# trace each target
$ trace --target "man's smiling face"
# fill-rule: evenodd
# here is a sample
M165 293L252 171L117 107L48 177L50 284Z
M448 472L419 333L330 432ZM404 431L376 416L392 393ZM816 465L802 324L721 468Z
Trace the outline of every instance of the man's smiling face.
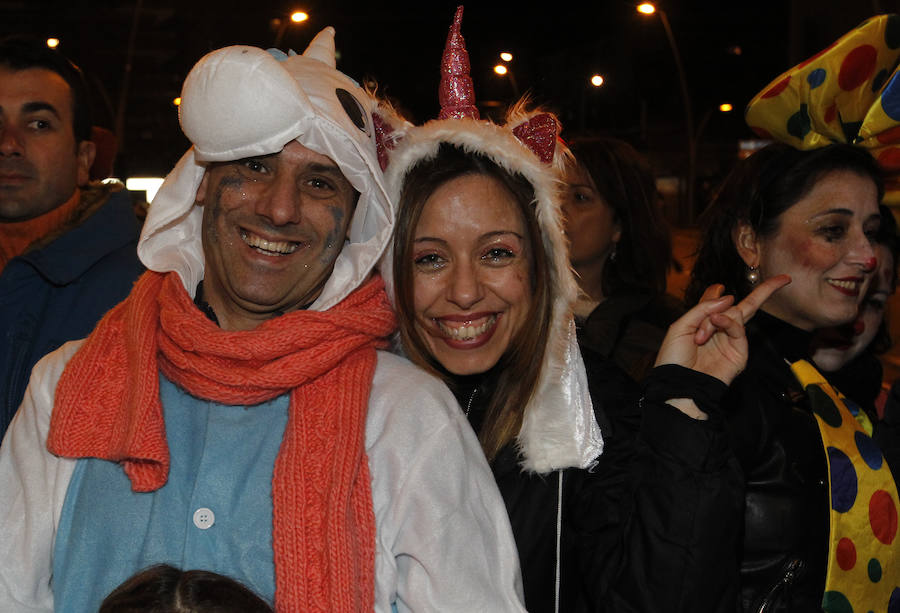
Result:
M331 159L292 141L279 153L211 165L198 189L197 204L204 207L202 236L205 265L203 297L213 308L223 329L246 330L254 328L264 320L308 305L318 297L342 248L358 194Z

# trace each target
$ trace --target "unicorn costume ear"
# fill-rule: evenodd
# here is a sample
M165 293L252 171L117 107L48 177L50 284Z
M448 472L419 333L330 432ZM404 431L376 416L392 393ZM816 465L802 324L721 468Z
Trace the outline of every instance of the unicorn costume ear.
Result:
M334 41L335 28L327 27L316 35L302 55L308 58L317 60L325 64L331 68L336 69L336 55Z
M324 311L340 301L367 278L387 244L395 217L385 190L377 155L372 114L377 102L354 81L335 69L334 30L329 27L318 33L302 56L244 46L227 47L207 54L194 67L185 81L179 115L182 128L194 146L186 153L166 179L150 207L138 247L139 257L150 270L177 272L191 295L204 274L201 232L202 210L194 204L196 192L209 162L225 162L276 153L292 140L333 160L360 195L349 230L348 239L321 294L311 308Z
M554 116L549 113L542 113L532 117L511 129L513 134L545 164L553 163L555 153L561 130L561 125Z

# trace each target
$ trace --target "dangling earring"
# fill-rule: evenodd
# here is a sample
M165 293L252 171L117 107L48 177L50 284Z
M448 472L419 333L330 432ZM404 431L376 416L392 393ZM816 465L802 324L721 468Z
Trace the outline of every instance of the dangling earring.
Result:
M760 277L759 268L756 266L749 266L746 275L747 280L751 286L756 286L760 281Z
M610 262L614 262L616 258L617 248L617 242L614 242L612 251L609 256L609 260Z

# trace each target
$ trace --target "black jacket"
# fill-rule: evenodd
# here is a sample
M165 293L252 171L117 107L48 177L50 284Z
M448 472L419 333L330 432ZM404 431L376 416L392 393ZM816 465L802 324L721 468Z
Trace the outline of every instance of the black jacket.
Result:
M661 343L670 325L685 312L682 303L668 294L655 294L624 290L608 297L595 308L586 319L578 321L578 337L580 346L614 362L635 381L642 382L652 368Z
M829 498L826 460L820 433L806 395L790 371L789 362L809 358L810 334L760 311L747 327L750 355L747 368L733 383L724 401L732 443L745 475L745 499L744 530L741 546L740 576L734 577L739 586L742 611L787 612L801 613L821 611L829 543ZM885 424L877 424L874 439L884 441L878 434L889 430Z
M739 531L740 504L739 475L729 449L721 418L699 423L660 401L685 394L697 398L702 408L715 407L726 386L707 377L674 366L655 369L642 394L620 369L586 350L589 383L604 438L604 451L591 471L571 468L545 475L523 472L515 445L508 445L491 464L508 511L521 560L526 608L533 613L554 611L558 533L560 541L560 611L663 612L729 610L722 607L723 592L698 586L726 584L727 558L736 566L732 544ZM457 398L477 432L490 388L490 379L458 381ZM562 507L558 504L562 479Z

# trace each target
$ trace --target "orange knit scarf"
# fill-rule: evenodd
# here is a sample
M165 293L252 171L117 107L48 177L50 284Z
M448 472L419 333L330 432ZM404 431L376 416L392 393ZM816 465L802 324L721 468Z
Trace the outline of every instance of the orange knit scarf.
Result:
M264 322L252 331L226 332L207 319L192 302L175 273L146 272L126 300L108 313L65 368L58 384L47 447L54 454L67 457L97 457L121 463L136 492L152 491L165 485L170 461L158 384L159 372L194 396L229 405L253 405L290 392L290 412L273 475L273 545L275 557L276 607L278 611L371 611L373 607L375 526L368 464L364 446L367 402L376 361L376 350L396 325L380 279L375 277L327 312L296 311Z

